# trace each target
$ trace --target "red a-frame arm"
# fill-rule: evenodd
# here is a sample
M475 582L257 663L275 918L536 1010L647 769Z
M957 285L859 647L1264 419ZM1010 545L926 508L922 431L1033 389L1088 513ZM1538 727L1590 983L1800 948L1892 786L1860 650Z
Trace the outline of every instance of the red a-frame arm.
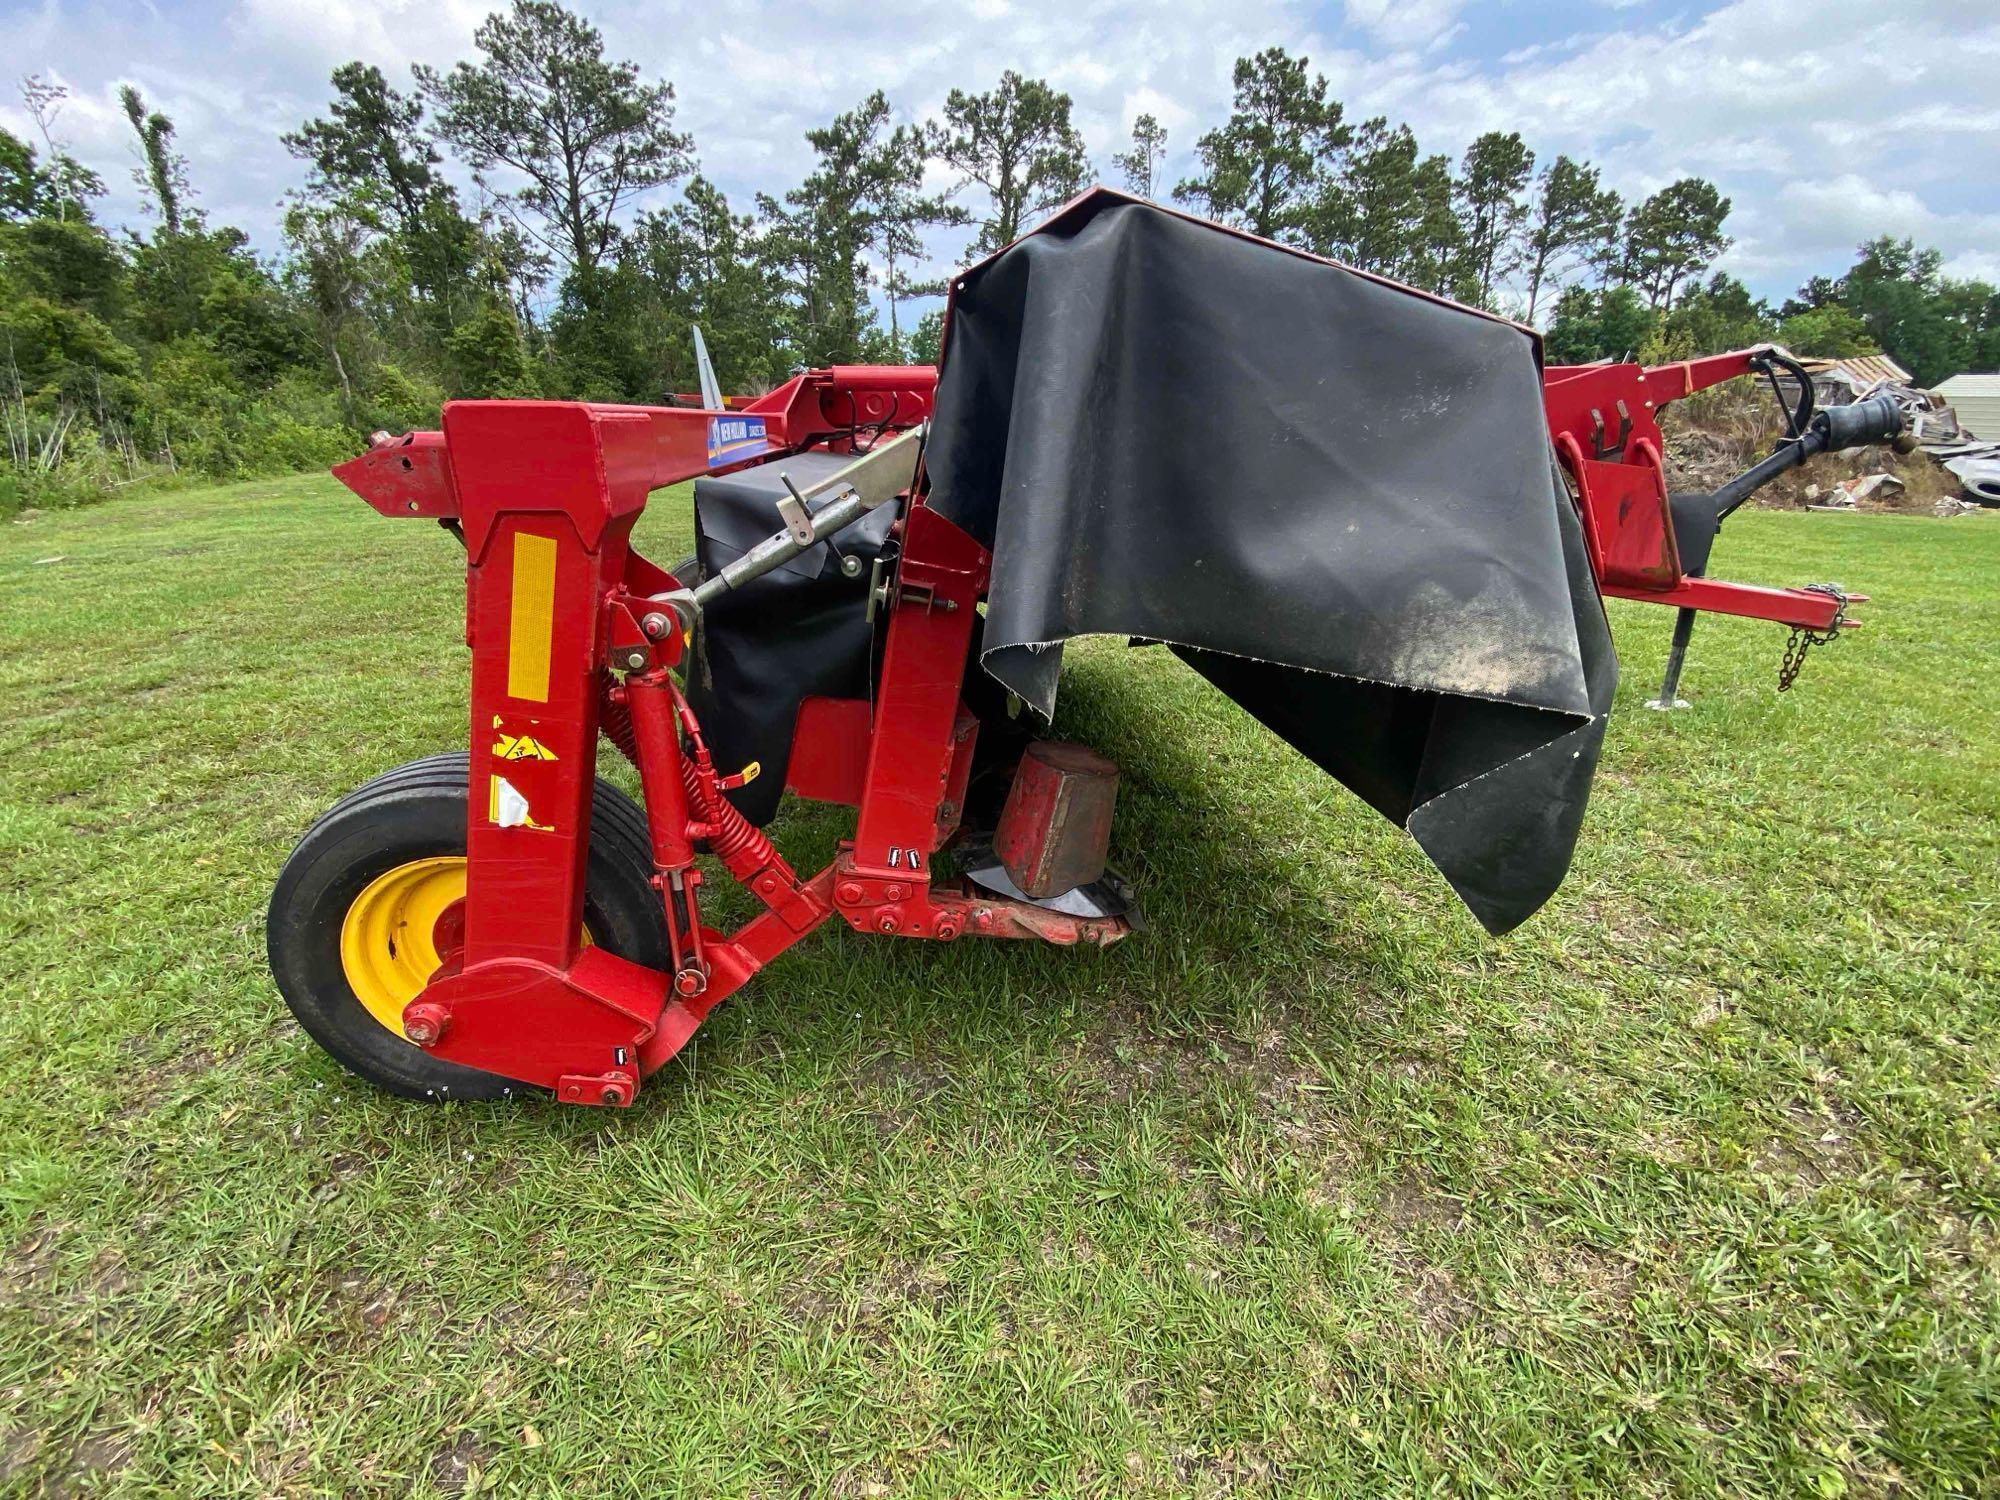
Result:
M1691 577L1683 567L1669 507L1658 413L1673 401L1752 371L1762 350L1752 349L1662 366L1643 367L1634 363L1548 367L1544 372L1544 399L1554 447L1576 490L1592 565L1603 593L1624 598L1761 619L1813 630L1831 629L1842 608L1838 596L1814 590L1773 588Z

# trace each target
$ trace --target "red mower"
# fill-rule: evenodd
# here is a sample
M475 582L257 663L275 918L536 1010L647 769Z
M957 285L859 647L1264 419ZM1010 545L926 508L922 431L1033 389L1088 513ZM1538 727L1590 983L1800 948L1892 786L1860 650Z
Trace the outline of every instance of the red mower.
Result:
M883 940L1019 939L1104 948L1133 931L1132 895L1106 867L1118 770L1086 747L1035 738L1053 710L1063 641L1098 634L1169 649L1413 836L1475 915L1494 932L1526 919L1563 877L1580 825L1616 674L1599 592L1679 607L1667 703L1696 611L1747 614L1820 640L1843 627L1853 595L1722 583L1703 576L1716 527L1758 484L1816 452L1897 435L1889 402L1814 413L1806 379L1777 453L1713 495L1668 495L1656 417L1665 404L1734 375L1792 369L1782 352L1761 349L1671 366L1542 367L1533 330L1111 192L1097 191L954 282L941 366L814 369L741 406L647 408L559 402L452 402L439 430L383 440L335 473L381 514L441 523L465 544L471 673L470 747L390 770L333 806L287 860L270 903L269 954L281 993L310 1033L350 1069L397 1093L441 1100L546 1090L565 1102L626 1107L720 1001L829 920ZM854 832L822 871L799 874L763 832L783 793L856 807ZM668 571L633 550L630 533L652 490L694 478L698 556ZM762 910L734 933L704 922L702 887L720 874L742 885ZM600 735L637 767L639 803L595 774Z

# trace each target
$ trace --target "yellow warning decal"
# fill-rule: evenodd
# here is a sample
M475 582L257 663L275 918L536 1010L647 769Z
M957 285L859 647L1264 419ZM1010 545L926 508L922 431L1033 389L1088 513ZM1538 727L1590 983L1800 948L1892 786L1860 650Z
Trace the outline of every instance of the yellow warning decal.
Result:
M557 548L554 538L524 532L515 534L513 548L507 695L517 700L539 702L548 701L553 622L553 603Z
M556 753L529 734L512 735L500 730L492 752L499 760L508 761L539 760L552 762L558 759Z

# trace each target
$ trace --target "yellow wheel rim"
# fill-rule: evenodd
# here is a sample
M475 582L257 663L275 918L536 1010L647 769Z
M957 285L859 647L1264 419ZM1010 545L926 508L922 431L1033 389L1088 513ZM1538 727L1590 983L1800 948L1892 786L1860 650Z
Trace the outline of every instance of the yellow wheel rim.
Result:
M355 996L379 1023L403 1037L403 1009L423 991L441 961L433 936L439 918L451 904L462 899L466 888L465 858L457 856L419 859L394 868L373 880L352 902L343 922L340 951L344 974Z
M352 902L343 921L340 952L344 974L353 993L375 1020L399 1036L404 1036L403 1009L421 993L443 960L434 943L439 918L466 892L466 859L462 856L422 858L396 867L371 881ZM586 925L578 936L586 946L594 941Z

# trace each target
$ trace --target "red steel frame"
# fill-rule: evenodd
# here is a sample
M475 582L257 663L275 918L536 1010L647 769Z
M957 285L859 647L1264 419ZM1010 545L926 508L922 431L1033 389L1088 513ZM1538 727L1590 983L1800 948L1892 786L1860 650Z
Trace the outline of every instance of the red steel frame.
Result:
M1842 616L1842 598L1822 591L1765 587L1690 576L1682 569L1670 512L1658 415L1669 403L1752 371L1760 350L1750 349L1662 366L1619 364L1547 367L1544 372L1544 398L1552 442L1576 492L1593 569L1602 593L1623 598L1767 620L1813 630L1859 624ZM1865 602L1865 595L1848 595L1845 602Z
M932 881L931 858L957 828L977 727L960 698L966 659L990 559L981 546L918 499L908 500L875 702L811 699L801 717L790 784L800 793L858 805L857 831L828 868L804 880L721 795L741 778L717 770L670 672L684 647L678 632L644 628L677 581L630 546L631 529L650 491L701 474L721 473L802 451L855 452L861 436L928 418L936 377L932 367L837 367L801 375L771 394L725 412L545 402L451 402L442 429L380 445L335 472L382 514L429 517L458 526L468 551L467 640L473 655L467 895L447 920L464 938L403 1016L411 1040L452 1061L551 1089L570 1102L628 1106L646 1076L675 1055L711 1009L784 950L836 915L860 931L946 941L964 934L1107 945L1128 930L1120 919L1082 919ZM580 940L596 746L604 732L638 767L673 957L670 973L634 964ZM728 936L701 924L694 845L705 844L766 909Z
M630 546L631 529L652 489L805 451L857 452L861 437L928 418L936 373L931 367L837 367L802 374L770 394L724 411L543 402L451 402L442 428L379 445L335 473L382 514L431 517L459 528L468 553L466 638L472 654L468 883L462 909L446 916L462 940L403 1016L409 1038L445 1059L551 1089L570 1102L629 1106L645 1077L675 1055L713 1007L786 949L837 916L859 931L948 942L964 934L1108 945L1129 930L1121 919L1081 919L932 880L931 858L956 831L978 726L961 697L970 639L991 558L974 540L924 503L921 479L905 499L882 665L873 701L808 699L799 716L788 784L795 793L858 807L856 831L825 870L803 879L721 794L744 777L716 769L670 672L685 646L677 630L660 631L658 596L680 585ZM1548 369L1544 382L1552 438L1577 490L1594 568L1605 593L1824 628L1834 603L1826 595L1685 578L1674 549L1655 415L1666 402L1749 369L1747 353L1648 370L1632 365ZM622 959L580 939L596 748L602 732L638 766L673 963L667 973ZM695 845L704 844L765 909L731 935L702 925Z

